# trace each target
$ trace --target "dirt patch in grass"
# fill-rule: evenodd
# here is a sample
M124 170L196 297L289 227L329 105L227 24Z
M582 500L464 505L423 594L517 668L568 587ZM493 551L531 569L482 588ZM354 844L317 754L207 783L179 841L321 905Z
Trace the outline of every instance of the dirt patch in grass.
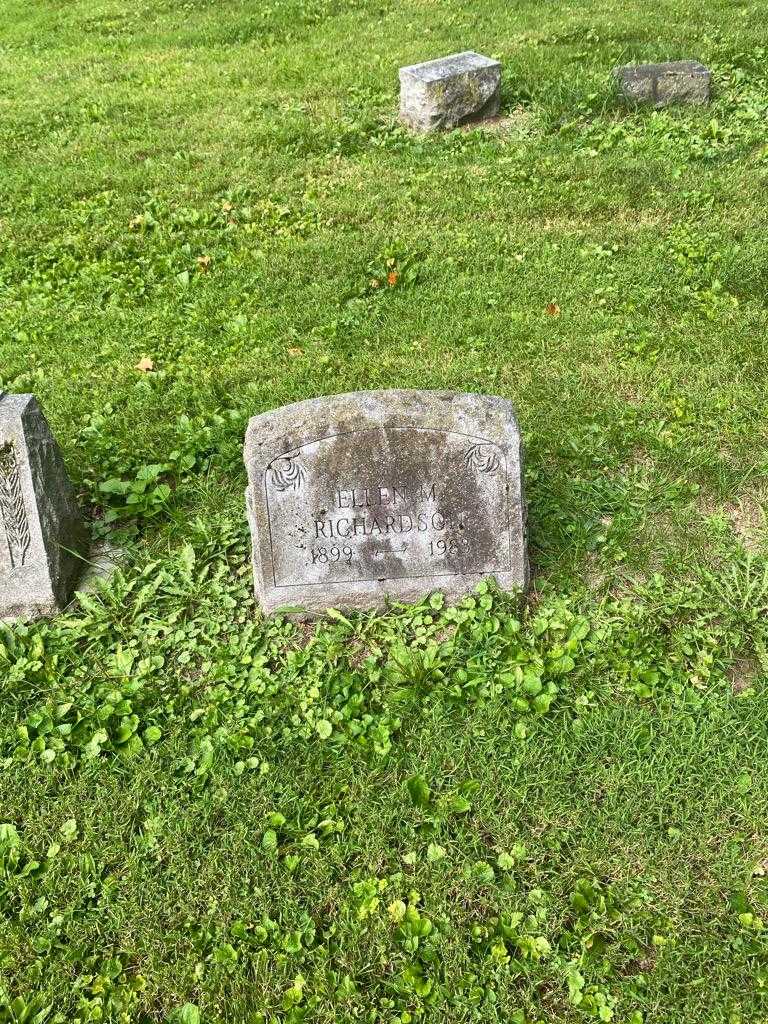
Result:
M764 550L766 541L766 515L764 510L766 503L766 495L762 489L757 493L746 493L736 495L724 502L711 494L704 492L699 496L697 504L703 519L719 519L729 527L747 553L754 554Z
M296 631L296 646L300 649L304 648L313 640L316 633L318 631L319 623L314 621L300 621L296 620L294 624Z
M461 126L462 131L482 130L489 133L512 139L528 138L542 133L534 110L519 105L511 111L479 121L469 122Z
M761 502L755 497L751 495L744 495L725 507L726 514L737 537L747 552L754 553L761 549L764 545L765 523L765 514Z
M732 663L727 672L727 676L734 694L738 695L752 689L760 672L760 666L754 657L739 657Z

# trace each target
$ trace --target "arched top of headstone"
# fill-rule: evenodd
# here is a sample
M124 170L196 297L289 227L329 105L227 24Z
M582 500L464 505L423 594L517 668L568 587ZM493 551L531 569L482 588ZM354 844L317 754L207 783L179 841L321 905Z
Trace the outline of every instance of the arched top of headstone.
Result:
M514 409L510 401L499 397L441 390L390 389L386 390L367 390L314 398L287 405L251 418L246 434L246 450L283 436L286 450L294 447L292 442L311 436L315 438L321 433L336 434L344 430L375 426L406 429L443 429L448 425L455 431L476 435L478 431L509 441L510 434L519 435Z
M331 607L346 609L381 608L387 599L416 600L437 589L456 600L486 576L494 576L503 588L525 587L528 578L521 473L521 438L511 402L499 397L446 391L385 390L357 392L305 400L251 418L244 451L249 483L247 498L254 545L254 571L258 598L267 612L282 606L299 606L316 615Z

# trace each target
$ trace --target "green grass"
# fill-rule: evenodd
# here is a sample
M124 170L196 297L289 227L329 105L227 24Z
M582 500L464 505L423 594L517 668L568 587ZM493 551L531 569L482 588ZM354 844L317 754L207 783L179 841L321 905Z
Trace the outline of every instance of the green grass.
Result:
M768 1022L768 732L767 393L768 52L763 5L754 0L643 5L363 0L24 3L4 0L0 32L0 386L40 396L98 538L116 532L129 557L109 586L54 622L3 630L0 646L0 1002L0 1022L491 1022ZM527 612L488 588L449 611L438 598L376 618L335 619L313 628L260 619L251 597L241 455L246 418L285 402L349 389L429 386L499 394L514 400L524 433L534 589ZM398 66L471 47L504 61L502 123L427 139L412 138L395 123ZM711 107L655 112L620 108L609 89L615 63L691 56L712 66L716 92ZM398 284L373 288L394 265Z

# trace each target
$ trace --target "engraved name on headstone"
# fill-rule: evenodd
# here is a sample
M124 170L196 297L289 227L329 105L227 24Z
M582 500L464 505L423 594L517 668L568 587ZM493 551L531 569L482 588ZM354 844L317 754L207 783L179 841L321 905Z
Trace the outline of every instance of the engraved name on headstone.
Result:
M58 447L38 403L32 395L12 395L0 392L0 619L34 618L55 613L66 604L84 564L82 558L87 550L87 536Z
M282 606L301 607L310 616L329 609L371 609L384 607L387 598L416 602L432 591L443 591L451 601L459 599L480 580L491 575L504 589L525 588L528 578L524 507L521 482L521 442L511 403L500 398L450 392L393 390L361 392L303 401L250 419L244 452L249 484L246 494L252 537L256 595L266 613Z

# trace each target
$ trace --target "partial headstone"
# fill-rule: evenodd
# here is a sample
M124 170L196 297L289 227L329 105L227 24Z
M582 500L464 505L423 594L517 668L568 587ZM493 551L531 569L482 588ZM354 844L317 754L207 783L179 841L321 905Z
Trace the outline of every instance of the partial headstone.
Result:
M628 65L616 68L613 73L618 89L625 99L639 103L648 103L661 107L676 103L695 104L707 104L710 97L711 72L698 61L687 60L655 64Z
M12 395L0 392L0 620L31 619L56 613L66 605L82 568L88 545L87 535L59 449L34 395Z
M303 401L251 418L248 427L244 454L249 483L246 494L253 546L256 597L267 614L286 606L312 617L331 608L346 610L381 609L391 600L414 602L437 590L456 602L485 577L494 577L503 589L526 588L528 580L525 516L521 476L521 439L511 403L501 398L443 391L394 390L351 393Z
M400 68L400 119L412 129L420 132L452 128L464 123L494 116L499 112L500 100L501 62L470 51L430 61Z

